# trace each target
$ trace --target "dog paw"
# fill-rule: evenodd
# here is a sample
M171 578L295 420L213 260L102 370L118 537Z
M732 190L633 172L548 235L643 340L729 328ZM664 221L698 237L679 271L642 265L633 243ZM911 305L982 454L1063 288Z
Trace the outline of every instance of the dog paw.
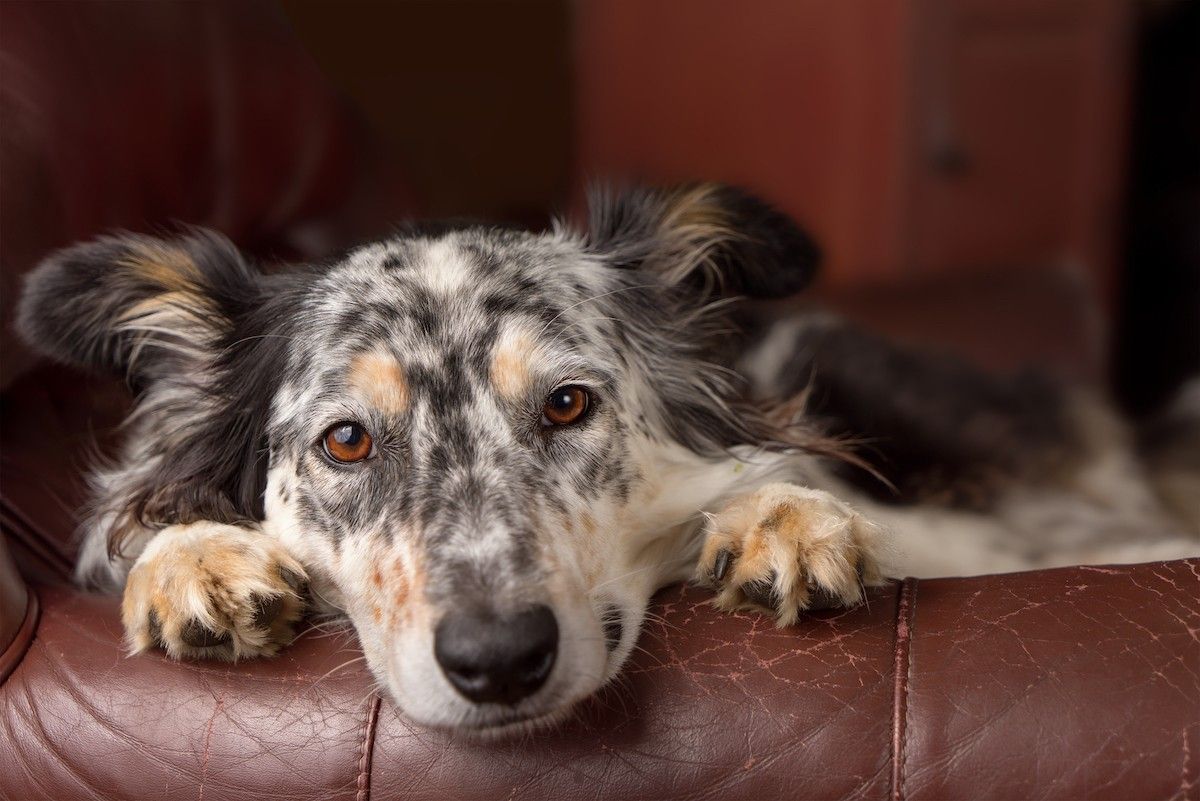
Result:
M773 613L779 626L795 624L801 611L855 605L862 601L864 584L878 583L882 578L877 558L881 540L881 529L826 492L788 484L771 484L735 500L710 519L696 577L718 590L714 603L721 609L764 608Z
M272 654L291 641L293 626L304 611L307 577L302 567L273 539L249 529L208 522L167 527L153 538L134 565L126 582L122 607L122 617L130 650L135 653L159 646L174 658L213 658L231 660Z

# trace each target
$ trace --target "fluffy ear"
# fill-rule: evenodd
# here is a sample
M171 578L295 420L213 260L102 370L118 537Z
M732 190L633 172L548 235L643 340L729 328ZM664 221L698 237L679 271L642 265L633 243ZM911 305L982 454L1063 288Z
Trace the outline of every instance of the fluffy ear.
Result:
M798 292L811 282L820 258L819 248L792 220L769 205L731 186L704 182L667 189L639 188L616 193L601 189L589 193L588 241L591 248L617 265L659 273L669 284L694 286L708 295L743 296L759 299L781 298Z
M212 232L196 230L182 237L166 240L130 234L106 237L76 245L53 254L27 276L17 316L17 329L30 345L58 361L92 369L128 373L135 383L142 383L164 369L177 369L179 360L203 359L232 324L232 318L257 299L260 275L249 267L229 240Z
M266 277L247 264L229 241L211 232L195 231L169 240L130 235L107 237L54 253L27 277L18 313L18 331L35 347L55 359L80 366L126 373L140 394L136 418L142 421L140 457L121 466L119 484L103 503L118 504L109 536L112 552L134 525L153 526L208 520L231 523L260 517L268 449L266 441L270 407L286 362L291 285L282 276Z

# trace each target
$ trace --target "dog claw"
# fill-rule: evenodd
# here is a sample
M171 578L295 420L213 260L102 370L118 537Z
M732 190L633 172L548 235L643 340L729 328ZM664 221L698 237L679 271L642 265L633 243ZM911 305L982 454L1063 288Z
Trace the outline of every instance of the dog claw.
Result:
M306 577L292 570L285 567L280 567L280 574L283 579L302 600L307 595L309 587L309 581Z
M772 611L776 605L776 600L773 595L772 583L763 581L756 581L742 585L740 589L748 602Z
M832 609L840 609L848 607L846 601L827 589L810 580L807 585L810 599L806 611L820 611ZM864 582L864 566L861 561L856 568L857 578L860 585Z
M809 583L809 602L805 609L807 611L820 611L844 607L844 603L841 599L821 586Z
M148 627L149 633L152 643L162 648L163 642L163 633L161 621L156 611L151 609L148 616Z
M775 597L773 588L776 580L776 575L773 570L765 579L744 583L740 588L747 601L751 603L770 610L775 610L779 600Z
M716 555L713 573L715 580L719 582L722 581L727 573L732 557L732 553L726 549L721 549Z
M284 603L283 596L278 595L274 596L258 596L253 599L254 605L253 627L262 629L269 627L282 612Z
M227 644L231 642L232 638L228 632L215 632L205 627L198 620L191 620L185 626L179 638L187 645L197 648L208 648Z

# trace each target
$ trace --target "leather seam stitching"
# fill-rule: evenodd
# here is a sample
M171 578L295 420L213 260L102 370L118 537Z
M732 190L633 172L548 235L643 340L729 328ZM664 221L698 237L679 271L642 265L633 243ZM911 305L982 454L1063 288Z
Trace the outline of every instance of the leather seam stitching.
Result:
M903 783L907 757L907 737L909 710L909 682L912 664L912 653L911 644L914 624L915 602L917 579L909 577L904 579L899 586L895 629L892 752L891 801L904 801Z
M374 743L382 697L376 695L371 704L364 723L364 731L358 763L358 774L356 784L356 801L369 801L370 793L370 783Z

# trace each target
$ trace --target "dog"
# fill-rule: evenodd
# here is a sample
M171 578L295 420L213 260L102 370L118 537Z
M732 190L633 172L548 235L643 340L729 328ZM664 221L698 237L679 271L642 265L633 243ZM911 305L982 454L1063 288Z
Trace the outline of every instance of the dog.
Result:
M126 376L138 398L117 457L91 474L93 504L83 525L78 576L86 584L124 593L121 612L130 652L161 648L174 658L268 657L289 642L307 606L349 617L374 676L411 720L432 726L490 735L532 728L561 717L617 674L636 641L651 595L664 585L693 578L714 588L717 607L763 609L784 627L812 608L853 606L888 575L1000 571L1086 561L1125 561L1196 554L1198 541L1157 496L1123 424L1108 408L1041 380L1001 381L940 357L905 351L822 314L800 314L756 331L745 304L795 295L812 280L820 254L812 239L774 208L726 185L592 192L585 224L556 223L541 233L482 226L411 228L320 264L263 272L218 234L194 229L168 239L116 234L50 256L26 279L17 326L32 346L59 361Z

